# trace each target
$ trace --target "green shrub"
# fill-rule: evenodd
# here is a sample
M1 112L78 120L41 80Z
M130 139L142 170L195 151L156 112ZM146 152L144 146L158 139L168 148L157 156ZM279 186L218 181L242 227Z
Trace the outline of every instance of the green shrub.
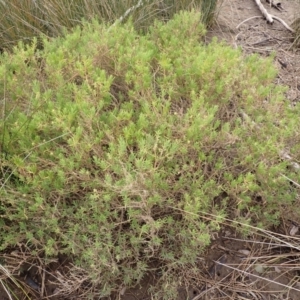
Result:
M44 50L35 52L35 45L15 47L13 55L3 54L0 59L0 92L2 96L1 108L4 118L0 125L2 158L1 217L2 229L0 235L2 250L24 241L34 250L43 251L47 257L63 253L74 258L74 262L87 273L94 284L101 287L101 295L108 294L121 282L128 286L138 282L155 262L161 267L162 291L176 293L176 285L184 275L184 269L196 263L196 259L210 242L211 233L218 230L225 217L266 227L277 222L286 208L291 206L292 196L289 182L281 176L287 174L286 163L280 160L278 153L295 134L293 114L283 100L283 89L272 84L276 73L272 65L272 59L261 59L255 55L243 59L241 53L215 41L206 47L200 42L205 30L199 22L199 13L180 13L166 24L156 22L147 35L138 35L131 23L108 28L95 22L75 29L72 33L49 42L45 40Z

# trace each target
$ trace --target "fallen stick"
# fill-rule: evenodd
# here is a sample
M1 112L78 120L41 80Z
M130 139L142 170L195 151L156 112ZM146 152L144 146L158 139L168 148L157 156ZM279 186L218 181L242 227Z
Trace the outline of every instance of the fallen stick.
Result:
M269 14L262 4L260 0L254 0L259 8L262 14L268 22L272 24L274 21L274 19L278 21L284 25L287 29L293 33L296 32L280 18L276 16ZM270 0L269 3L273 4L273 2L274 1ZM278 6L280 3L276 5Z
M268 14L273 18L273 19L279 21L283 26L284 24L284 27L290 31L290 32L295 33L295 30L294 30L284 21L280 18L276 16ZM251 17L243 21L236 26L236 28L237 30L240 26L248 21L249 21L255 18L264 18L261 16L255 16Z
M285 27L290 31L293 33L295 33L295 29L294 31L289 25L284 22L286 21L284 21L278 17L276 16L272 16L273 18L274 19L282 23L284 26Z
M237 25L236 28L237 29L243 24L255 18L262 18L262 16L254 16L249 18L248 18Z
M260 0L254 0L256 3L262 14L266 19L268 22L272 24L274 22L273 17L273 16L269 14L262 4Z

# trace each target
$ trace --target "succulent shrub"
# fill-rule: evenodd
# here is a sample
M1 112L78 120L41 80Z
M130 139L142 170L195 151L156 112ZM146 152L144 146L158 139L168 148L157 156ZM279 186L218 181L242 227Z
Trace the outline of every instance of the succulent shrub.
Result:
M50 41L44 39L44 50L36 51L36 45L15 47L13 54L4 53L0 57L0 85L2 121L0 125L1 139L1 174L0 201L1 218L0 249L4 250L19 243L27 243L34 253L43 253L48 258L62 253L72 258L75 265L86 273L95 287L99 285L102 297L118 287L120 282L129 287L139 281L153 265L160 267L161 285L166 299L173 296L186 268L196 265L197 259L209 244L211 234L219 230L226 218L264 228L276 223L288 207L292 207L294 199L290 184L283 175L296 180L297 176L280 157L279 151L290 147L293 155L298 155L291 142L296 133L295 110L291 109L284 100L284 89L273 84L276 72L272 64L272 58L262 59L255 55L246 58L238 51L215 41L206 46L201 40L205 32L204 26L199 22L200 14L193 11L180 13L166 23L156 22L146 34L139 34L131 23L109 27L95 21L76 28L70 33Z

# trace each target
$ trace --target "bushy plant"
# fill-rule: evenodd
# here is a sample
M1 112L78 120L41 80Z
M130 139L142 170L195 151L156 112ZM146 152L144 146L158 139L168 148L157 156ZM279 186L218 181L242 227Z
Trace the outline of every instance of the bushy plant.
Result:
M50 257L62 253L74 258L74 263L88 274L93 284L101 287L101 295L107 295L121 283L129 286L139 282L153 264L161 267L162 288L174 293L185 268L195 264L197 258L209 243L211 233L218 230L225 217L265 227L275 223L293 199L289 182L281 176L287 174L286 163L280 160L278 152L290 145L286 144L295 133L291 116L295 113L284 103L283 89L272 84L276 72L272 66L272 57L265 60L253 55L244 59L241 53L215 41L206 47L200 40L206 30L199 22L200 13L181 13L165 24L157 21L145 35L138 34L131 23L109 27L96 23L85 23L83 29L78 27L70 34L52 41L44 40L44 51L36 51L36 45L15 47L13 55L3 54L0 59L0 75L1 111L4 117L0 125L1 139L1 217L2 228L0 236L2 250L22 242Z

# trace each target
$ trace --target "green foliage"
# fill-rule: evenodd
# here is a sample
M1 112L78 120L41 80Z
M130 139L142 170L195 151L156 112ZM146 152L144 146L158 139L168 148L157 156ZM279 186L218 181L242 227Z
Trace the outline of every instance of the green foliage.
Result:
M226 217L266 227L276 222L293 199L289 183L282 175L293 176L279 157L279 150L289 146L298 126L295 122L296 110L290 110L283 100L283 89L272 84L276 73L272 65L272 57L264 60L254 55L244 59L241 53L215 41L206 47L200 42L205 30L199 22L199 13L181 13L167 23L156 22L145 36L138 34L131 23L108 28L95 22L73 30L72 34L50 41L44 40L44 50L35 52L36 45L15 47L13 55L3 54L0 58L0 92L2 96L1 108L4 118L0 125L2 158L1 165L2 174L1 199L2 229L0 235L2 250L24 240L34 249L42 250L48 257L63 253L75 258L76 264L87 272L94 284L102 287L103 294L109 294L119 281L129 285L137 283L156 260L162 268L163 287L173 294L185 268L196 263L196 259L210 242L211 233L218 230ZM293 146L294 155L300 152Z

